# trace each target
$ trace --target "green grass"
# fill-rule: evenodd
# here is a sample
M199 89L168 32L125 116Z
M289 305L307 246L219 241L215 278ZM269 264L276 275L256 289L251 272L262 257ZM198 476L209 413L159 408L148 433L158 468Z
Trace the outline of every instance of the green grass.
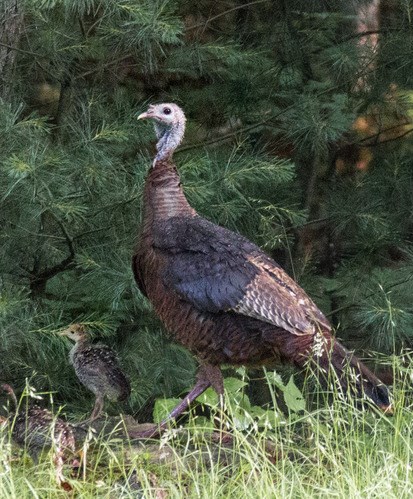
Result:
M224 427L231 426L232 442L221 444L211 437L211 423L202 417L194 417L185 428L169 430L160 440L137 444L122 440L116 432L106 437L90 435L83 445L83 460L78 476L71 476L71 469L66 465L65 474L73 489L73 496L85 498L134 498L139 497L152 498L306 498L410 498L413 484L412 472L413 452L412 429L412 402L406 398L407 389L400 386L394 390L394 416L387 416L375 410L362 410L336 396L331 404L321 403L315 411L302 411L299 407L285 416L278 411L255 411L242 394L241 383L234 388L234 382L228 382L235 390L227 397ZM10 444L8 428L4 427L0 441L0 497L4 499L34 497L48 498L67 497L67 493L60 488L55 479L52 453L46 453L36 467L27 455ZM260 414L259 418L249 417L249 413Z

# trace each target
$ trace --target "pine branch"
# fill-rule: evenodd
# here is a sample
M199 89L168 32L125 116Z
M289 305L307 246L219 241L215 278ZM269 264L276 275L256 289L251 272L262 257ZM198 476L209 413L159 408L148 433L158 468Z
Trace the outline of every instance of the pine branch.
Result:
M41 54L40 54L30 51L25 50L12 46L0 42L0 46L4 47L22 54L33 56L35 58L35 62L42 70L43 71L54 79L56 79L56 75L52 73L41 64L38 59L42 57Z
M75 265L74 260L74 255L70 255L59 263L51 267L47 267L42 271L31 276L31 282L32 284L37 290L39 286L43 289L44 286L49 279L64 271L72 269Z
M358 308L360 304L350 303L337 308L325 314L328 317L332 316L340 312L354 308ZM410 276L406 278L391 284L387 285L386 288L388 290L393 288L404 284L413 280L413 276ZM372 293L366 295L364 298L367 299L372 297L376 295L376 292L370 292Z
M267 3L271 0L257 0L255 1L236 6L214 16L209 18L204 22L189 26L186 29L186 31L198 28L198 27L202 27L206 28L207 25L211 22L232 12L241 9L246 8L253 5L264 3Z
M65 226L61 221L50 209L46 209L43 213L49 213L55 221L61 230L63 234L69 250L69 255L59 263L51 267L47 267L41 271L38 271L40 260L36 258L33 269L30 274L30 289L32 295L40 295L45 292L46 284L48 280L60 273L74 268L75 264L75 251L72 238L69 234Z
M1 46L20 53L33 56L36 57L40 57L40 54L22 49L0 42L0 46Z

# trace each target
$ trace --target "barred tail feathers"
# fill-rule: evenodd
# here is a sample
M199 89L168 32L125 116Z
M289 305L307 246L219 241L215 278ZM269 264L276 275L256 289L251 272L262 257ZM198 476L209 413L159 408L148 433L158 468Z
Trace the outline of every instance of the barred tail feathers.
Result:
M341 345L329 332L320 331L312 335L293 336L290 334L285 336L284 341L279 343L282 347L279 352L283 360L293 363L300 368L309 367L315 371L322 385L328 388L332 385L334 378L338 381L343 393L353 396L359 400L368 400L384 411L391 412L392 408L390 393L386 385L365 366L356 356Z

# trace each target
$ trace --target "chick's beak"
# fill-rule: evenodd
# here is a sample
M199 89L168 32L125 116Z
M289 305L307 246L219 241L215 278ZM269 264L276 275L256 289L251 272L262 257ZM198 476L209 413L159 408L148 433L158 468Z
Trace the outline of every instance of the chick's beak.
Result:
M63 336L67 335L70 331L70 328L66 328L68 329L63 330L58 333L59 336Z

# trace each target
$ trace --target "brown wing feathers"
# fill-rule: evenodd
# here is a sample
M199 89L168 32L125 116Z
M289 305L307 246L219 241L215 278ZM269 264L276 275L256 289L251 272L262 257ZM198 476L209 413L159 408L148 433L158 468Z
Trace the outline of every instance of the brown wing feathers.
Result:
M212 312L232 311L283 327L293 334L313 334L316 328L330 329L328 322L315 305L300 287L276 264L255 245L240 235L215 225L199 217L190 219L174 218L161 225L161 231L166 235L164 239L155 239L155 246L164 251L163 255L168 262L164 276L167 287L178 293L181 298L188 301L201 310ZM171 224L176 229L171 231Z
M253 280L248 285L245 291L245 295L235 308L236 312L268 322L287 330L294 335L313 334L319 327L330 331L330 326L323 315L305 293L284 271L259 257L252 258L248 257L249 261L256 265L259 271Z

